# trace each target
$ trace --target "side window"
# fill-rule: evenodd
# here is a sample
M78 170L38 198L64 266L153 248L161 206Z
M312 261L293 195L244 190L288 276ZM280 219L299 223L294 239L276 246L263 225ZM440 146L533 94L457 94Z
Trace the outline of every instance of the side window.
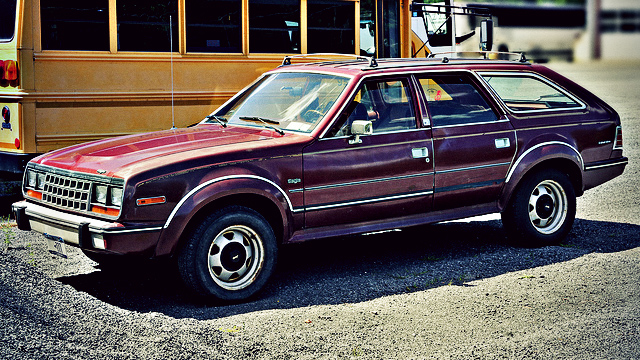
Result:
M172 0L160 1L156 0L117 0L116 7L118 39L118 51L127 51L169 52L173 47L173 52L178 51L178 38L179 21L178 14L178 0ZM172 35L169 31L170 27L169 25L170 15L172 23Z
M555 86L546 82L539 78L525 75L495 74L481 74L484 78L500 97L509 109L515 112L522 111L526 111L547 110L579 108L583 106L568 95L563 91Z
M350 127L354 120L361 120L372 121L373 134L416 129L416 119L407 79L388 81L369 81L362 84L354 98L326 136L329 137L350 135Z
M249 51L253 53L300 53L300 1L296 0L249 0Z
M355 2L318 0L308 0L307 4L308 8L308 53L336 52L341 53L353 53L355 49Z
M242 52L242 8L241 10L242 1L238 0L192 0L185 3L186 40L187 52L234 52L238 53Z
M430 77L418 78L423 89L427 102L432 121L434 127L443 126L448 126L464 124L489 122L496 121L498 118L487 102L478 91L468 78L462 76L436 76Z
M42 0L40 4L41 8L42 40L42 49L47 50L109 51L109 5L108 0L91 1L73 0ZM3 8L2 12L9 11ZM6 26L2 24L0 28ZM0 21L4 20L3 16Z

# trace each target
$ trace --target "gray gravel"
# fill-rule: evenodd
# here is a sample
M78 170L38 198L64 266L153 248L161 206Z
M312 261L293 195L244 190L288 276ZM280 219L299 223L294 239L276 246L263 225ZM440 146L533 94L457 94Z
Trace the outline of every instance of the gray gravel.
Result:
M589 88L616 108L622 117L626 155L632 160L623 176L589 192L578 200L578 216L573 230L562 246L531 249L514 247L508 242L497 217L490 216L375 235L351 237L284 247L276 274L264 292L252 302L230 305L209 304L189 297L167 263L140 264L120 273L105 272L73 248L67 261L47 253L43 238L4 226L0 238L0 358L13 359L254 359L640 359L640 196L637 190L639 150L640 63L596 63L592 64L551 64L559 71Z

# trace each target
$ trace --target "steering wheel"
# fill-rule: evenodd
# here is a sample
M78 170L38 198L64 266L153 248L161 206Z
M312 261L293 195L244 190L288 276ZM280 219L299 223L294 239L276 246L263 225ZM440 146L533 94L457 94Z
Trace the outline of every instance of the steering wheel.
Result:
M302 118L303 119L307 122L313 122L325 115L322 112L315 109L308 109L303 113Z

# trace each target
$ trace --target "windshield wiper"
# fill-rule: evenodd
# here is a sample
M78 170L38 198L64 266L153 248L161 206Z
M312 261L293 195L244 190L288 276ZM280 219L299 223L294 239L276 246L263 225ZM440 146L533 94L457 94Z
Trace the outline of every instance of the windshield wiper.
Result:
M227 126L228 121L226 118L215 115L208 115L207 117L206 115L206 120L214 120L219 123L222 127L226 128Z
M285 132L279 128L272 125L280 125L280 122L275 120L260 117L254 116L242 116L238 118L241 120L250 121L261 122L267 127L275 131L281 135L285 135Z

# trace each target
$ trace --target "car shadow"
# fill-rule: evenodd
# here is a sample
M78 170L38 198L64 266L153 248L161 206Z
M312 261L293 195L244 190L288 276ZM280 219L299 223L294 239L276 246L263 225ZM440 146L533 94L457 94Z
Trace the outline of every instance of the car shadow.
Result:
M212 319L263 310L361 302L385 296L424 290L440 286L473 286L472 281L512 272L571 260L593 252L618 252L640 246L640 229L638 225L577 219L571 233L561 245L538 248L526 248L513 246L506 237L499 220L444 223L378 234L338 238L287 246L281 249L277 270L266 288L255 298L246 302L234 304L219 304L193 297L182 285L171 262L153 263L129 267L118 272L95 271L87 274L59 277L59 281L117 307L139 312L158 312L176 318Z

